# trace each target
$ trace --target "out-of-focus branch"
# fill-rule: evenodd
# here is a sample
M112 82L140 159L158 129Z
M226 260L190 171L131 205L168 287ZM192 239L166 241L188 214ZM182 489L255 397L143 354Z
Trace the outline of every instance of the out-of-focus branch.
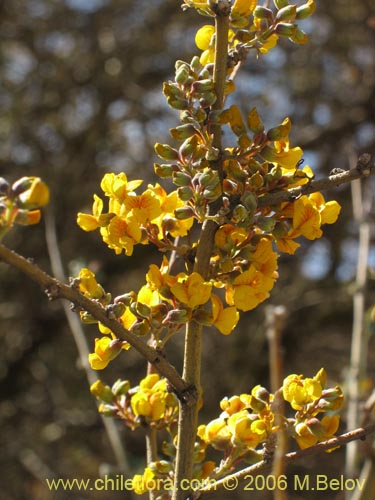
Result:
M249 477L255 475L262 474L272 469L272 461L268 461L262 460L256 464L248 467L238 472L225 477L211 485L196 492L191 498L194 500L198 500L206 499L217 494L224 491L228 491L228 484L232 492L249 482ZM356 429L305 449L294 452L287 453L283 458L285 465L297 462L309 456L317 455L333 448L345 445L351 441L360 440L364 440L369 435L375 433L375 423L365 427Z
M285 429L283 425L285 409L284 400L281 396L279 388L282 386L283 374L283 358L281 340L287 314L285 306L273 306L271 305L266 307L266 336L268 341L269 351L270 379L271 392L275 393L275 399L273 403L275 415L275 424L281 426L276 437L276 446L273 456L273 461L272 474L275 478L279 477L285 473L285 465L283 458L287 451L288 447L288 437ZM273 493L274 500L287 500L287 493L277 487Z
M365 178L375 173L375 164L371 162L371 155L365 153L360 156L355 167L348 170L332 174L325 178L314 180L305 185L290 189L267 194L258 199L258 207L272 206L284 202L293 201L301 196L324 190L328 190L353 181L357 179Z
M19 270L31 279L40 285L50 300L59 299L65 299L73 303L77 308L81 308L89 313L97 320L109 328L119 339L127 341L134 348L148 361L153 364L159 373L167 379L179 398L183 400L189 400L190 392L190 386L182 378L174 366L169 363L157 350L149 346L137 336L124 328L120 322L109 317L106 311L101 305L94 301L89 299L79 292L77 287L68 285L47 274L31 261L11 250L2 244L0 244L0 259Z
M68 303L65 301L62 303L66 318L78 351L81 365L85 371L88 382L90 386L99 379L96 371L92 370L88 362L89 349L87 343L85 334L83 330L82 325L77 315L72 314ZM51 264L52 271L55 277L61 281L66 281L66 278L57 239L55 221L52 209L46 213L46 239L48 252ZM100 414L105 429L119 468L120 470L129 472L130 468L126 453L122 443L122 439L115 421Z
M365 293L367 278L369 250L370 244L370 224L368 219L369 211L371 204L371 196L368 191L366 200L362 192L362 187L358 180L351 184L352 192L353 216L359 228L358 253L357 260L356 287L353 299L353 320L351 350L350 366L347 379L348 393L348 400L347 423L348 428L352 428L360 425L360 409L361 387L362 382L366 376L367 362L367 348L368 340L364 323L365 309ZM353 442L346 448L346 474L352 477L358 475L359 466L358 443ZM348 491L345 498L352 498L353 495Z

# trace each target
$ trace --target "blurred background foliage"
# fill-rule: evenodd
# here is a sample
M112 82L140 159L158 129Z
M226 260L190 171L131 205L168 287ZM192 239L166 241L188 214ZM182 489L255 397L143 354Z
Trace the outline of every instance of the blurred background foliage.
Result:
M55 220L60 248L68 275L74 275L83 264L94 270L102 284L114 294L138 288L143 282L148 263L162 257L149 247L136 248L133 258L116 257L94 233L84 234L75 223L77 211L90 211L93 192L100 193L99 182L104 173L125 171L130 178L143 178L153 183L154 141L169 142L168 128L176 125L179 116L168 108L161 93L162 82L173 77L175 59L189 60L195 54L194 37L197 26L207 21L191 12L182 13L177 0L6 0L0 3L0 175L12 181L24 175L39 175L48 182L53 196L49 209ZM19 273L0 264L0 387L1 499L20 500L25 499L46 500L64 498L131 498L130 492L50 493L44 483L44 477L98 477L98 471L116 465L77 355L77 351L60 303L48 303L42 292ZM317 13L303 25L312 38L306 47L283 43L259 61L250 56L237 79L237 99L244 112L256 105L268 128L291 115L293 144L303 146L305 160L319 176L327 176L333 167L349 168L351 159L364 152L374 153L375 124L374 47L375 17L371 0L334 0L327 2L317 0ZM283 342L285 350L285 373L302 372L309 376L325 365L332 383L344 383L349 358L358 225L353 220L349 186L325 195L339 200L344 209L337 225L325 228L322 240L305 243L294 257L280 257L280 278L268 303L285 305L289 311ZM209 331L205 334L203 377L205 400L202 422L217 416L219 400L224 396L250 390L254 384L268 385L269 376L267 343L264 333L264 306L244 317L235 333L228 338ZM50 271L43 223L37 227L17 229L4 242ZM135 384L145 372L144 362L133 351L123 355L101 375L107 384L122 376ZM129 433L120 427L131 470L125 472L127 478L145 465L142 432ZM344 452L340 450L331 456L307 461L301 471L342 473ZM177 366L181 366L181 334L168 352ZM374 303L373 271L369 270L368 308ZM91 349L96 332L95 326L85 328ZM374 247L370 252L370 266L375 264ZM270 498L264 491L258 498Z

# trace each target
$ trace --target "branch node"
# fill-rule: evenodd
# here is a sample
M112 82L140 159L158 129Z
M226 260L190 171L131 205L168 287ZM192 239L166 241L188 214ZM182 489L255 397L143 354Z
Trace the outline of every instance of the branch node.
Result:
M58 283L55 282L50 284L44 289L44 291L50 301L58 299L60 296L60 287Z

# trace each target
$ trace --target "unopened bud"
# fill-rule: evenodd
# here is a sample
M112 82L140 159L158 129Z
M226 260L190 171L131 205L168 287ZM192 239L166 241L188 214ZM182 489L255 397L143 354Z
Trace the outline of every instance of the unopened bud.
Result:
M171 165L167 164L162 164L154 163L154 170L156 175L161 178L169 178L171 177L173 172L173 168Z
M98 399L106 403L112 403L115 399L115 397L110 387L106 385L102 382L102 381L98 380L97 381L93 383L90 387L90 392Z
M175 210L174 213L176 219L180 220L184 220L194 216L194 212L192 208L187 206L183 206L185 207L180 207Z
M175 185L180 187L185 186L190 186L191 184L191 177L189 174L182 172L174 172L173 175L173 182Z
M128 330L138 336L144 336L149 333L150 327L146 320L143 320L139 322L138 321L133 324Z
M301 20L305 19L313 14L316 8L316 6L314 0L308 0L308 2L298 7L297 6L296 14L296 18L297 20Z
M295 34L297 30L297 26L293 24L289 23L278 23L276 27L275 31L278 35L288 37L293 37Z
M29 186L26 190L22 190L18 197L21 203L23 208L31 209L44 206L49 202L49 190L46 184L38 177L31 177L27 178L30 182ZM16 189L21 189L29 183L25 180L18 185ZM12 187L12 191L13 189L16 183Z
M194 196L194 192L191 187L187 186L182 187L178 188L177 193L181 201L187 201L191 200Z
M191 86L191 91L194 93L205 93L208 91L213 91L214 87L214 84L212 79L207 79L203 80L199 80L194 82Z
M273 18L273 14L272 10L262 6L258 6L254 9L253 14L253 16L259 19L263 19L272 20Z
M283 21L292 22L294 21L296 17L296 13L297 9L296 5L287 5L278 11L276 18L276 21Z
M274 2L274 4L277 9L281 9L287 6L288 4L288 0L273 0Z
M112 406L108 404L101 404L98 409L99 413L105 416L109 417L113 417L117 415L118 410L116 406Z
M118 296L114 298L114 303L116 304L120 302L128 306L137 299L137 294L133 291Z
M191 318L191 312L190 310L182 309L173 309L168 312L167 316L163 319L163 324L174 323L187 323Z
M178 154L177 150L176 150L167 144L156 143L154 147L156 154L160 157L165 160L177 160L178 158Z
M119 396L127 394L130 388L130 382L127 380L123 380L119 379L113 384L112 389L112 391L115 396Z

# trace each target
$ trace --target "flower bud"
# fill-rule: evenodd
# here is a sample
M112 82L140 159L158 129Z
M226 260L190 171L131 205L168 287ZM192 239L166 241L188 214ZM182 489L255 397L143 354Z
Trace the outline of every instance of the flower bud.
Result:
M196 129L195 128L192 124L188 123L175 127L171 129L170 128L170 133L173 138L177 140L184 140L190 137L196 133Z
M41 217L41 213L40 210L24 210L20 209L19 211L18 209L14 222L20 225L33 225L39 223Z
M196 322L206 326L208 326L212 325L212 316L210 312L202 308L199 308L195 310L193 314L193 318Z
M213 91L214 87L214 84L212 79L203 79L205 80L200 80L196 81L191 85L191 89L192 93L205 93L208 91Z
M193 135L185 140L182 144L179 149L179 153L181 157L185 159L191 155L195 152L198 144L198 139L196 135Z
M177 220L184 220L194 216L194 212L192 208L187 206L183 206L185 207L180 207L175 210L174 213L175 216Z
M297 20L301 20L305 19L313 14L316 8L316 6L314 0L308 0L308 2L298 7L297 6L296 14L296 18Z
M234 223L238 223L244 221L248 217L249 213L248 211L243 205L239 204L233 210L231 219Z
M276 21L283 21L292 22L294 21L296 17L296 13L297 9L296 5L287 5L278 11L276 18Z
M156 154L161 158L165 160L177 160L179 156L177 150L166 144L156 143L154 147Z
M97 381L93 383L90 387L90 392L98 399L106 403L111 403L115 401L115 397L110 387L104 384L101 380L97 380Z
M187 201L191 200L194 196L194 193L191 187L186 186L178 188L177 192L179 197L181 201Z
M145 318L149 318L151 314L151 311L149 306L140 302L137 302L135 308L137 316L139 316Z
M133 291L121 295L114 298L114 303L116 304L120 302L128 306L137 299L137 294Z
M191 318L191 312L190 310L182 309L173 309L168 312L167 316L163 319L163 324L174 323L184 323L188 322Z
M18 196L23 208L31 209L44 206L49 202L49 190L46 184L38 177L31 177L27 178L30 183L29 186L26 190L22 190ZM16 190L22 189L29 183L26 181L22 181L16 188ZM12 187L12 191L13 189L16 183Z
M98 409L99 413L107 417L113 417L117 415L118 410L116 406L112 406L108 404L101 404Z
M217 97L215 93L213 92L205 92L201 99L199 99L200 106L203 108L207 108L212 106L216 101Z
M288 0L273 0L274 2L274 4L277 9L281 9L287 6L288 4Z
M143 320L139 322L138 321L133 324L129 329L130 332L133 333L138 336L144 336L149 333L150 327L146 320Z
M293 37L295 34L297 30L297 26L293 24L289 23L278 23L276 27L275 31L278 35L288 37Z
M272 10L258 5L254 10L253 13L254 17L258 18L259 19L265 19L272 20L273 18L273 14Z
M257 206L257 197L251 192L245 192L243 196L241 198L242 203L244 204L247 209L251 212L255 211L255 210Z
M112 319L117 319L121 317L124 313L126 309L125 303L119 302L118 303L110 304L106 307L106 312L109 318Z
M180 187L185 186L190 186L191 184L191 177L189 174L182 172L174 172L172 178L175 185Z
M123 380L119 379L113 384L112 389L112 391L115 396L119 396L127 394L130 388L130 382L127 380Z
M184 63L177 68L176 69L175 80L177 84L183 85L187 83L189 79L190 75L190 69L188 63ZM177 60L176 65L176 67L178 62L181 62Z
M173 172L173 168L171 165L167 164L162 164L154 163L154 170L156 175L161 178L169 178L171 177Z

